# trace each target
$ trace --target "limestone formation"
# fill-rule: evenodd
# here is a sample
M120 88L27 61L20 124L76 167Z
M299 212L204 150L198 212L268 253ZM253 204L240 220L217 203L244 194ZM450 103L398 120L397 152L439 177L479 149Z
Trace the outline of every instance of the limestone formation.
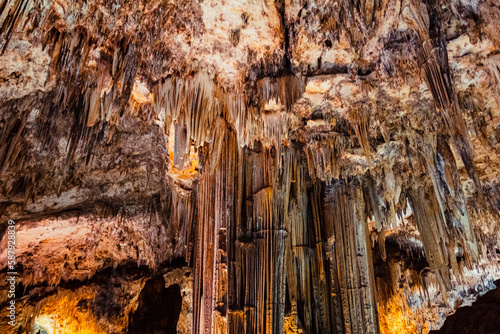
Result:
M495 284L500 275L500 31L497 26L500 8L497 1L363 0L348 1L244 0L83 0L0 0L0 333L350 333L427 333L434 330L482 332L492 329L478 322L460 327L457 319L493 303ZM16 297L10 297L9 265L9 219L15 222ZM7 323L11 299L16 303L16 325ZM488 309L484 319L496 320Z

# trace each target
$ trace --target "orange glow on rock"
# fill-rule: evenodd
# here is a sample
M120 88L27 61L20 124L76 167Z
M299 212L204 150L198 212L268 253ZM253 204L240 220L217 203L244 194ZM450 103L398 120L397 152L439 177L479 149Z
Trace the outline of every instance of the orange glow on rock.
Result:
M87 310L79 305L80 301L88 299L91 300L93 296L90 293L82 295L76 296L65 295L67 296L50 301L43 306L34 324L38 323L47 330L48 333L59 334L71 334L75 333L82 334L106 334L105 330L99 326L98 320L94 315L91 310Z

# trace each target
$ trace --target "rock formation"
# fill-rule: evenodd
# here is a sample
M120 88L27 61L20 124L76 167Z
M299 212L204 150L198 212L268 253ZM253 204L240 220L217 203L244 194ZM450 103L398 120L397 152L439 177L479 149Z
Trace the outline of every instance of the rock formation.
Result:
M350 1L244 0L82 0L0 0L0 333L426 333L440 328L451 313L461 314L500 277L500 33L497 26L500 10L497 1L361 0ZM16 223L16 325L8 324L9 286L9 219ZM460 327L452 317L443 330ZM491 303L493 291L479 303Z

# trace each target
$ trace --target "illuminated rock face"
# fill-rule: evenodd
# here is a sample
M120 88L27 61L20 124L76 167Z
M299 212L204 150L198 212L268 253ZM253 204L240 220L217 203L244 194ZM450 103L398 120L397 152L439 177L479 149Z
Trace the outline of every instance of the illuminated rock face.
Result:
M0 268L0 332L57 333L424 333L441 328L447 316L494 288L493 280L500 278L500 36L497 26L500 9L493 1L279 1L62 1L0 0ZM14 329L7 322L7 219L16 220L17 318ZM462 327L450 316L444 331ZM476 305L487 305L496 295L491 293Z

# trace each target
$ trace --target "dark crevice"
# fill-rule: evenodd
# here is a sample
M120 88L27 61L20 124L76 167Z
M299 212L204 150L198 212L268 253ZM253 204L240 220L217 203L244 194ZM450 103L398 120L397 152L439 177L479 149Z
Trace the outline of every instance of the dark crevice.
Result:
M182 299L180 287L177 283L166 288L163 276L159 275L148 280L145 285L139 296L139 304L136 311L132 316L128 331L129 334L139 333L142 334L173 334L177 333L177 324L182 306Z

